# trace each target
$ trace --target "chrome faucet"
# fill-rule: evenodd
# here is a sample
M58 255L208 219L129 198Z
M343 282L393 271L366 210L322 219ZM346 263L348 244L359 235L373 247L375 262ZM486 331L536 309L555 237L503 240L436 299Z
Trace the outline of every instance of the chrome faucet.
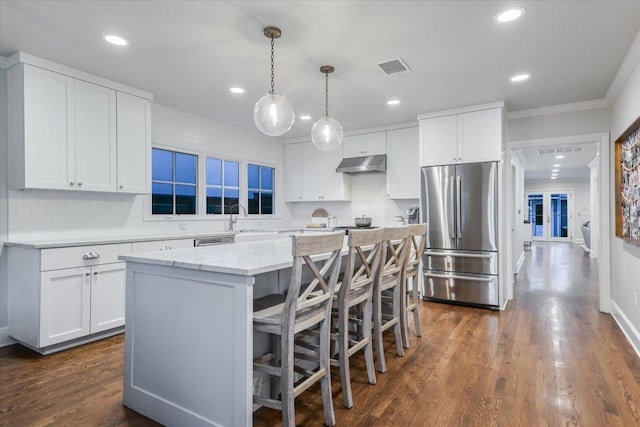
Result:
M247 217L247 211L242 205L238 204L234 204L229 207L229 215L228 231L233 231L234 227L233 229L234 223L238 222L237 221L237 215L239 214L240 208L241 208L244 213L244 216ZM234 220L233 214L232 212L234 207L238 207L238 212L235 219Z

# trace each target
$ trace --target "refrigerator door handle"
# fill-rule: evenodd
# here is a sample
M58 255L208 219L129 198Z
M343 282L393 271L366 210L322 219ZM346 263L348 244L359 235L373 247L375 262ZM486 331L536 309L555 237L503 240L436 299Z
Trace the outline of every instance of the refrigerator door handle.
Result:
M452 201L453 205L454 216L456 215L457 209L457 189L455 180L454 176L450 176L450 189L451 187L450 194L450 200ZM458 231L457 226L458 228L457 216L456 221L453 225L454 231L451 236L451 240L458 240ZM456 245L455 241L453 245Z
M461 177L458 175L456 178L456 236L458 239L462 239L462 191L461 187L462 185L461 181Z
M486 282L490 282L494 280L495 276L491 277L483 277L461 276L453 274L437 274L425 272L424 276L429 277L447 279L456 279L472 281Z
M424 255L431 256L441 256L445 257L449 256L453 256L469 258L477 258L490 259L492 256L492 254L477 254L463 253L447 252L449 253L441 252L426 251L425 250Z

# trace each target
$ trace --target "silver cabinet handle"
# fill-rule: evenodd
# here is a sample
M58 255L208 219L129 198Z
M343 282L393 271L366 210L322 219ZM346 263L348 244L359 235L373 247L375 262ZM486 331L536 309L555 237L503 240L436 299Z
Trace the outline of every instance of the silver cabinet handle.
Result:
M70 182L69 185L71 187L73 187L75 183L74 182Z
M86 271L85 276L90 276L90 274L91 273L87 272Z
M89 252L83 255L83 259L87 260L94 259L98 259L100 256L100 254L95 252Z
M78 182L77 186L80 187L81 187L83 183L82 182Z
M125 187L122 185L120 185L119 188L122 189Z
M97 272L92 273L95 275L98 275L100 273L96 271Z

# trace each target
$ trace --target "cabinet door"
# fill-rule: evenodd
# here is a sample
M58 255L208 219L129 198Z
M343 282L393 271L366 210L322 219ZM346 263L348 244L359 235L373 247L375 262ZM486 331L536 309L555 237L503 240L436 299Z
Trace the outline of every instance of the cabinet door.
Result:
M12 141L12 150L18 150L20 145L24 142L24 159L20 155L21 165L11 165L12 168L24 168L24 182L17 183L17 187L32 188L65 189L74 188L75 183L74 135L74 79L69 77L24 64L24 127L18 131L24 131L24 141ZM21 93L16 93L16 98L22 97ZM12 88L20 92L20 88Z
M75 150L76 188L80 190L103 191L116 191L116 99L114 90L86 82L75 80Z
M420 166L439 165L456 163L458 160L458 149L457 145L458 137L458 124L456 115L452 115L420 120Z
M468 163L488 161L497 161L501 159L502 145L502 112L500 108L492 109L466 113L458 115L459 158L461 162Z
M398 199L419 198L420 186L420 171L418 159L419 134L418 127L413 127L409 128L387 131L387 196L392 199Z
M124 325L125 319L125 284L126 280L125 263L115 263L96 266L91 268L91 333L95 333Z
M321 200L323 187L322 182L322 173L323 169L322 160L322 151L316 148L311 142L302 143L302 180L304 184L302 191L304 201L314 201Z
M303 152L303 144L289 144L284 146L284 196L286 202L301 201L303 200L303 164L302 160Z
M359 157L364 156L364 135L354 135L350 136L345 136L343 139L342 148L343 154L343 158L348 158Z
M129 193L149 193L151 142L151 106L148 100L120 92L117 93L117 191Z
M376 133L363 134L363 155L369 156L376 155L381 155L386 154L387 146L387 132L374 132Z
M337 149L332 151L326 151L322 152L322 200L337 200L339 201L351 199L351 176L340 172L336 172L336 169L343 159L342 150Z
M90 268L76 268L42 272L41 277L40 334L39 347L44 347L80 337L90 334Z

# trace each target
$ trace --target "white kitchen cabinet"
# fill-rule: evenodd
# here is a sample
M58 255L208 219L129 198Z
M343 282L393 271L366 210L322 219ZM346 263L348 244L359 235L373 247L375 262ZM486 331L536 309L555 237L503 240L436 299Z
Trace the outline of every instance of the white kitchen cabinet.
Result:
M18 56L18 62L23 58L58 71L54 71L20 61L8 69L9 161L10 186L14 189L28 188L143 193L149 193L151 147L150 140L150 102L146 99L134 96L105 85L128 89L122 85L82 73L66 67L26 55ZM64 73L82 76L77 78ZM133 93L141 92L131 89Z
M128 193L150 193L151 141L151 105L149 100L117 91L117 191Z
M471 111L467 111L459 113L425 118L421 118L419 123L420 129L420 166L427 166L447 164L482 162L500 160L502 155L503 129L503 111L501 107Z
M310 142L302 143L302 167L303 201L346 201L351 200L351 179L350 175L336 172L336 168L340 163L342 159L342 150L324 151L318 149Z
M116 94L115 90L83 81L75 80L75 188L79 190L100 191L116 191Z
M294 202L303 200L303 164L302 160L303 152L303 143L297 143L295 144L288 144L284 146L284 194L285 202Z
M382 155L386 153L387 147L387 133L383 131L344 137L343 144L343 158L361 157L363 156Z
M8 69L9 135L10 180L12 188L39 188L66 189L75 182L75 170L74 79L57 73L23 64Z
M387 131L387 169L386 173L387 183L387 197L393 199L415 199L419 198L420 188L420 171L418 159L419 145L419 135L418 126Z
M9 307L9 335L28 347L44 354L101 338L121 332L124 324L125 279L125 263L117 261L118 255L131 253L131 243L38 249L29 247L12 246L8 247Z
M38 188L104 191L116 191L116 116L115 91L110 89L26 64L18 64L8 70L9 91L10 141L9 145L11 182L13 188Z

